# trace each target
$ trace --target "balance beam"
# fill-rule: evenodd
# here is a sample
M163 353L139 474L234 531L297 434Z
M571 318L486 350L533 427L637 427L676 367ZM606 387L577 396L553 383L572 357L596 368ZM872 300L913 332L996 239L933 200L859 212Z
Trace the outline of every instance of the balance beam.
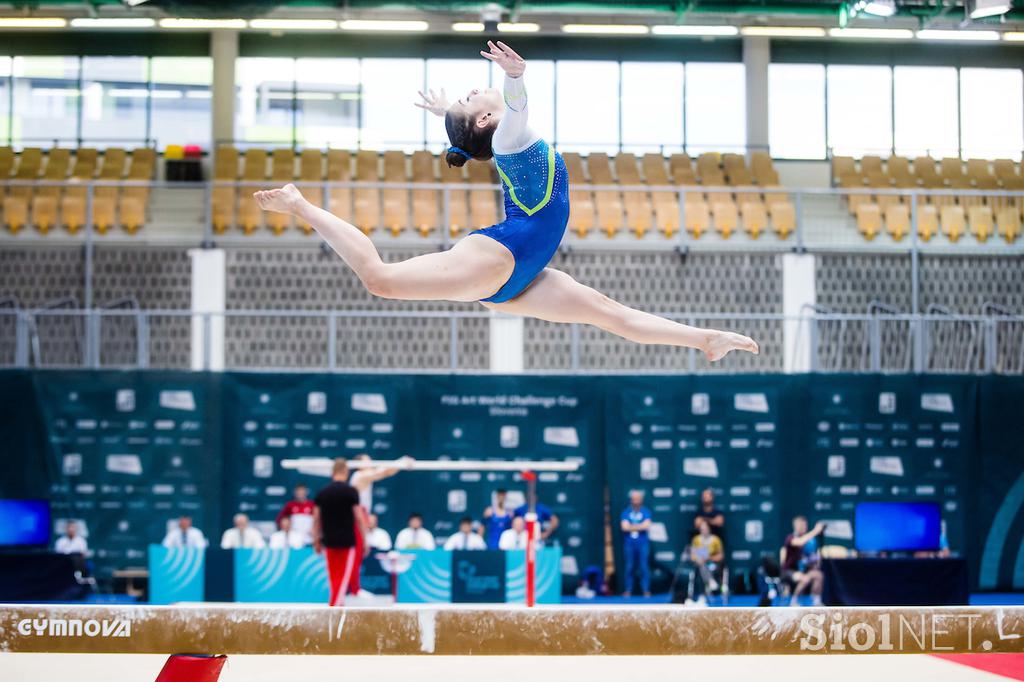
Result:
M126 653L410 655L677 655L916 653L1024 652L1024 607L814 608L732 608L692 609L670 606L648 607L539 607L532 609L492 606L349 608L201 604L174 606L0 605L0 652L96 653Z

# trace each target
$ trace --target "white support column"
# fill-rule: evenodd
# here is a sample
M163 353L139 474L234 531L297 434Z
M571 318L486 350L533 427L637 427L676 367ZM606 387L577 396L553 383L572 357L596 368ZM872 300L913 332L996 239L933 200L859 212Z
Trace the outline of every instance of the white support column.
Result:
M806 306L812 306L816 304L815 256L808 254L783 254L783 313L787 318L810 314ZM784 356L784 372L789 373L807 372L811 370L812 336L810 323L788 318L784 324L783 334Z
M212 104L212 144L234 140L235 73L239 47L239 32L234 30L217 29L211 32L211 54L213 65L211 106Z
M745 68L746 118L747 145L755 150L767 150L769 138L768 93L768 70L770 62L770 40L765 37L743 37L743 59Z
M191 276L191 307L195 313L223 313L226 305L226 263L224 249L193 249L188 251L192 263ZM224 371L224 318L222 314L206 316L197 314L191 317L191 365L193 370Z
M519 317L502 316L492 311L490 319L490 370L494 372L507 373L521 373L524 369L524 325L523 318Z

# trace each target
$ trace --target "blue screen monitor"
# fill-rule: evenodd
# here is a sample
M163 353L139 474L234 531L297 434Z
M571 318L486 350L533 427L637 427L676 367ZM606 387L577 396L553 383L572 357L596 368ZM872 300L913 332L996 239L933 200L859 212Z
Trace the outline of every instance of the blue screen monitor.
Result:
M49 502L45 500L30 500L0 499L0 546L47 546L50 541L51 518Z
M872 502L857 504L855 511L854 529L856 550L863 552L884 552L936 551L940 548L941 526L941 513L939 504L932 502Z

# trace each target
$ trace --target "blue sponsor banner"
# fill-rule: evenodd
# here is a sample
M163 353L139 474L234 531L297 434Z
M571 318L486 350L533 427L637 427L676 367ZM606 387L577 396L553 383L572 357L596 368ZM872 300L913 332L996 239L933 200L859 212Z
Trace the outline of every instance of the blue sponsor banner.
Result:
M541 548L537 554L536 579L536 602L543 604L560 604L561 590L561 573L560 569L562 554L560 548ZM506 576L504 601L508 603L525 603L525 550L513 550L505 552Z
M403 550L402 554L410 554L415 556L408 571L398 577L398 601L402 603L450 603L452 599L452 552L441 550Z
M235 549L234 576L236 602L300 602L327 603L329 595L325 556L315 554L311 548L296 549Z
M506 572L506 564L504 553L500 551L483 551L461 550L452 552L452 601L456 603L494 603L503 602L505 598Z
M204 568L205 564L205 550L196 548L166 548L161 545L149 545L148 555L150 603L159 604L166 604L178 602L194 602L203 601L205 596Z

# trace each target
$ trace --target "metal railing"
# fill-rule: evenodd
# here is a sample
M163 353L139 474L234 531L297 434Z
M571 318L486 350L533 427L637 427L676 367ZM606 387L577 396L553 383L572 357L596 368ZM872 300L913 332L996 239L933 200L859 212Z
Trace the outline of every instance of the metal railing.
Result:
M143 310L130 306L87 310L62 308L66 300L45 308L29 310L0 308L0 366L27 368L165 368L264 371L401 371L486 372L487 363L470 360L461 325L468 323L482 324L496 315L490 312L345 310L319 311L236 310L208 314L189 310ZM797 333L779 348L763 347L761 356L733 353L720 363L709 364L698 350L652 347L657 357L672 354L672 363L645 367L624 364L628 353L614 354L621 364L596 368L585 360L600 351L608 339L583 332L583 325L547 325L558 343L546 340L548 362L537 372L780 372L786 370L824 372L992 373L1024 375L1024 316L1007 314L951 315L941 310L917 316L879 308L876 313L856 315L818 312L799 316L760 314L663 313L665 317L691 325L741 329L772 338L784 338L783 326L789 324ZM397 319L428 326L438 341L429 352L409 354L415 361L381 362L378 337L393 335ZM300 351L282 348L300 332L306 343ZM214 341L214 333L222 333L230 342ZM288 361L266 361L274 353ZM216 348L224 348L224 357L218 360ZM487 356L478 350L474 357Z

